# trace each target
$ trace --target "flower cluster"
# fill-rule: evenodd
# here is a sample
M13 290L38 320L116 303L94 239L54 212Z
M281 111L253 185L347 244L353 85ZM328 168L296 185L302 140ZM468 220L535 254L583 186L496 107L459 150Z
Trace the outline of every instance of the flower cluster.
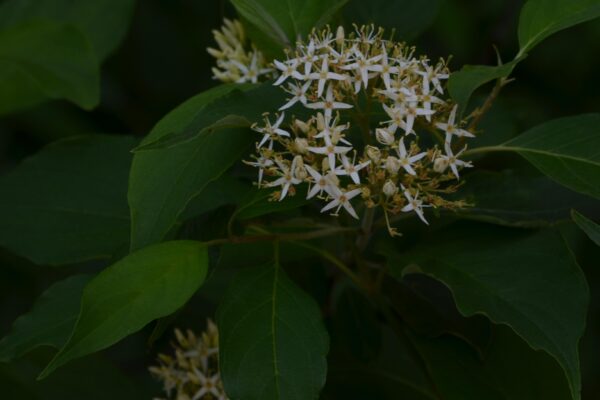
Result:
M207 329L199 338L191 331L187 331L185 335L180 330L174 330L178 342L174 344L175 352L175 357L160 354L158 358L159 365L148 368L150 372L162 382L168 399L183 400L226 400L227 396L224 392L218 366L218 354L219 348L217 327L212 321L208 320Z
M274 65L280 74L274 84L282 86L290 96L273 118L266 113L264 124L252 127L262 135L256 146L257 152L247 163L258 168L258 186L280 188L273 195L273 200L283 200L286 196L295 194L295 187L304 182L309 183L307 198L317 197L325 202L321 211L337 214L342 207L354 218L359 218L350 200L361 197L367 209L381 205L389 222L388 215L412 211L427 224L423 209L427 207L455 208L463 203L446 201L441 195L455 191L458 186L459 170L472 165L458 158L467 146L456 152L455 146L464 145L464 139L472 136L457 119L457 106L442 98L444 92L443 83L449 75L445 60L432 64L427 58L414 56L415 49L383 38L384 30L364 25L347 37L340 26L335 34L328 28L311 34L307 43L299 42L295 50L288 53L286 60L275 60ZM294 116L285 122L291 110L304 118ZM387 222L390 234L396 233ZM353 143L362 142L364 146L358 147Z
M224 19L224 24L220 31L213 30L214 37L219 49L209 48L207 50L209 54L216 58L217 67L212 68L213 78L225 82L243 83L248 82L257 83L261 77L267 77L271 75L273 69L267 68L267 64L262 53L252 46L249 49L242 24L237 20L232 20Z

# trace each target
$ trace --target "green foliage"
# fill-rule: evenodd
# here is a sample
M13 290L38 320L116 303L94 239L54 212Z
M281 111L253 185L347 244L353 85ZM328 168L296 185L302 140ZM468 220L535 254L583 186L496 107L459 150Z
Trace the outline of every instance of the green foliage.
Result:
M66 99L85 109L90 109L98 105L100 93L99 65L116 47L125 35L134 4L134 0L101 0L81 2L73 2L69 0L9 0L0 5L0 57L3 61L0 67L0 115L31 106L47 99Z
M536 45L549 36L561 30L568 28L577 24L591 20L600 16L600 5L597 0L529 0L524 4L519 20L518 35L520 47L520 53L524 54L530 51Z
M3 61L0 71L0 114L4 114L36 104L46 98L56 99L63 98L73 102L86 109L92 109L99 101L99 71L92 48L84 35L71 25L48 21L37 21L23 24L0 31L0 57Z
M0 361L6 362L19 357L39 346L49 346L59 349L66 343L79 315L80 305L82 293L85 286L92 277L89 275L75 275L53 285L44 292L37 300L31 311L16 320L10 333L0 341Z
M262 0L231 0L239 14L258 29L282 47L291 47L299 37L304 37L314 28L324 24L345 4L347 0L318 0L296 1Z
M535 349L543 349L557 359L567 374L573 398L577 398L580 388L579 358L577 345L585 327L586 311L589 296L587 284L572 255L560 235L552 231L528 232L522 233L484 226L468 225L458 229L450 229L431 239L432 243L423 245L406 255L390 255L390 268L395 277L415 270L405 268L411 265L443 282L452 290L459 310L466 316L482 313L495 322L509 325ZM570 293L566 296L557 296L557 293Z
M368 1L360 0L349 0L347 5L344 8L344 16L348 26L350 23L363 24L374 24L385 28L391 31L393 29L395 33L394 39L399 40L413 40L430 26L434 21L438 13L443 0L398 0L394 1L384 0L372 0Z
M165 149L141 151L135 154L131 170L128 196L131 213L132 228L131 233L131 249L139 249L147 245L161 241L174 226L190 201L199 194L212 181L216 179L228 168L242 156L254 138L246 129L239 128L207 132L179 145ZM159 122L142 143L148 143L188 127L210 102L235 89L234 85L217 87L190 99L178 107Z
M580 338L597 336L587 306L595 288L596 247L579 234L566 241L561 235L581 231L600 246L600 119L595 92L576 89L578 72L595 68L593 50L579 45L584 33L531 50L557 32L600 16L598 0L528 0L512 22L503 19L513 11L501 1L467 5L439 0L232 0L230 9L217 2L139 2L136 28L119 53L135 4L134 0L5 0L0 6L0 131L12 133L0 142L0 153L9 148L0 179L0 291L1 327L13 326L0 339L0 397L38 400L151 398L157 389L137 375L160 348L169 346L171 327L195 329L215 313L219 332L219 370L228 398L267 400L295 399L451 400L592 399L593 372L580 363ZM447 211L420 192L429 226L404 212L384 214L352 200L361 220L324 214L307 196L306 184L296 185L283 201L272 198L276 188L255 187L256 175L243 164L261 136L250 128L268 112L270 121L289 95L271 81L255 84L211 84L207 58L190 62L213 38L204 40L218 19L236 12L253 44L263 52L267 63L281 58L315 27L344 25L348 35L352 23L372 23L395 31L393 40L415 40L432 25L423 41L432 60L447 51L483 62L495 58L489 45L518 49L513 60L495 65L465 65L451 76L445 87L478 137L460 157L475 167L462 169L456 192L444 198L468 205ZM347 139L354 140L362 129L364 144L375 141L374 132L383 117L367 97L358 97L343 115L353 117ZM51 143L33 127L47 124L54 138L71 134L73 125L82 132L128 132L124 134L80 135ZM588 59L562 55L558 66L546 64L545 52L560 52L553 47L590 54ZM517 78L500 113L494 103L514 72ZM488 97L476 96L478 107L472 110L468 104L480 87L495 80ZM442 138L420 135L440 121L434 117L431 126L415 126L420 144ZM297 124L292 138L316 133ZM285 111L286 116L307 117L297 105ZM201 88L207 88L164 115L167 109ZM454 36L449 38L435 27L445 21ZM487 36L479 27L487 25L486 14L495 21ZM461 48L444 49L447 40L461 42ZM191 77L182 73L198 64L202 68ZM590 28L588 41L595 44L599 33ZM389 236L385 226L395 227L402 236ZM50 107L39 103L61 99L78 106L55 102ZM102 108L87 114L99 101L102 81ZM283 141L286 153L299 143ZM274 170L264 170L265 180L272 181ZM180 79L177 91L161 97ZM131 134L150 132L140 141ZM486 42L476 46L479 30ZM556 70L565 66L570 69L558 77ZM110 61L101 78L101 62ZM117 349L96 354L123 341ZM175 66L167 75L162 64ZM193 10L205 18L199 24Z
M95 135L75 137L53 143L0 178L0 244L11 250L40 264L63 264L98 258L110 257L127 244L130 228L126 198L128 173L131 162L130 150L135 147L136 139L126 136Z
M508 151L515 151L524 157L542 172L559 183L575 191L595 197L600 199L600 155L597 150L600 145L600 114L588 114L572 117L568 117L550 121L530 129L517 137L499 146L489 148L489 150Z
M572 210L571 215L573 220L587 235L593 242L600 246L600 226L584 216L580 213L575 210Z
M260 399L316 399L325 381L327 368L325 359L328 349L328 337L320 318L320 313L315 301L294 285L277 262L256 268L248 268L239 272L230 285L227 293L218 308L217 319L220 331L220 366L226 391L231 398Z
M208 258L206 246L193 241L172 241L145 248L126 257L100 273L87 285L83 292L80 315L69 339L40 375L42 378L69 361L106 348L140 329L153 320L171 314L181 307L190 298L203 282L207 274Z

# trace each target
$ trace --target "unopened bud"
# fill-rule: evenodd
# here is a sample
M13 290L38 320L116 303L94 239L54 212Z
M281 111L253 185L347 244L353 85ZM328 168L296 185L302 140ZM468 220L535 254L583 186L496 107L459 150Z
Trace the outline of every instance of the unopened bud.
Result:
M399 159L393 156L388 156L385 163L385 167L388 172L392 174L397 174L401 166Z
M322 113L318 113L317 116L317 128L320 132L321 131L325 129L325 119Z
M308 152L308 147L309 147L307 139L303 138L296 138L294 142L295 148L296 151L301 154L307 154Z
M344 42L345 36L345 34L343 26L339 26L337 29L336 36L336 43L338 46L342 46Z
M294 122L295 126L299 129L304 133L306 133L308 132L310 128L308 124L303 121L299 120L300 119L295 119Z
M443 173L447 168L449 164L447 159L445 158L440 158L442 157L435 159L433 168L435 172L439 173Z
M379 149L373 146L367 146L366 149L366 153L368 158L372 160L374 163L378 163L380 161L381 157L381 153Z
M394 182L390 180L387 180L384 185L383 188L383 192L387 197L391 197L395 195L398 191L398 188Z
M376 131L376 138L379 143L389 146L389 145L394 144L393 143L395 139L393 134L386 129L382 128L377 128Z

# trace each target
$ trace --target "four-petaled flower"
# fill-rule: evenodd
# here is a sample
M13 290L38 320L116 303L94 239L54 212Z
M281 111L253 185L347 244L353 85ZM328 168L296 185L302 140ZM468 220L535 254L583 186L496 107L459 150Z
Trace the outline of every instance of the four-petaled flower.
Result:
M333 90L331 85L329 85L327 90L325 99L322 101L307 104L306 106L311 109L319 109L324 111L326 122L330 121L332 117L332 111L335 109L347 109L352 108L352 105L345 103L335 101Z
M277 179L268 185L272 187L277 186L281 186L282 190L279 199L279 201L283 200L286 196L288 192L291 185L296 185L302 182L295 176L296 164L296 159L293 160L290 168L284 163L279 159L275 159L275 162L279 168L280 171L278 171L281 176Z
M457 159L466 149L466 146L456 154L453 154L450 144L446 142L445 147L446 154L439 157L444 160L451 169L458 180L459 177L458 167L472 167L472 163Z
M337 80L341 81L347 79L343 75L332 72L329 71L329 65L327 55L323 59L321 69L319 72L314 72L307 75L307 78L311 80L318 80L318 85L317 96L321 97L327 80Z
M423 207L430 207L430 205L424 205L422 200L418 199L419 194L418 190L414 197L413 197L408 189L402 187L404 195L409 203L400 210L403 212L407 212L414 211L418 216L425 224L429 225L428 221L424 217Z
M267 117L265 120L265 127L255 128L255 130L261 133L264 133L264 135L260 142L258 143L257 148L262 147L270 138L270 147L272 144L274 136L290 137L290 134L286 131L280 128L281 124L284 120L285 114L281 112L281 114L274 124L271 124Z
M435 126L446 133L445 140L446 143L450 143L453 135L460 137L464 136L469 137L474 137L474 135L466 130L459 128L455 123L456 113L458 105L455 105L451 111L447 123L436 123Z
M412 175L416 175L416 173L412 166L414 163L420 160L428 154L425 152L420 153L413 156L410 156L407 151L404 142L404 138L400 138L398 147L397 151L399 158L400 166L408 173Z
M349 175L355 184L360 184L360 178L358 172L362 169L366 167L370 164L370 159L362 163L355 165L355 160L350 160L346 155L342 155L341 158L342 162L342 166L341 166L334 170L336 175Z
M332 196L333 200L324 207L322 208L321 212L325 212L334 208L337 207L334 215L338 213L342 206L350 215L356 219L358 219L358 216L355 211L350 202L350 200L356 196L361 193L361 189L355 189L345 192L337 188L336 188Z

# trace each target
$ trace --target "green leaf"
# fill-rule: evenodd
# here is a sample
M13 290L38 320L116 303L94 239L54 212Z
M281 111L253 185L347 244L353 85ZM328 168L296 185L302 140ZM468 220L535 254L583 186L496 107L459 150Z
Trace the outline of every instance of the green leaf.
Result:
M0 362L6 362L19 357L38 346L51 346L57 349L61 348L67 341L79 314L81 298L84 287L90 279L91 275L77 275L54 284L43 293L36 301L31 311L17 319L8 335L0 341Z
M256 136L244 129L226 129L198 136L188 142L170 148L137 152L134 156L130 176L128 197L131 210L132 229L131 234L131 248L136 249L161 241L177 222L191 200L202 192L207 185L218 177L235 162L241 159ZM149 143L169 134L186 128L204 109L213 100L235 89L237 85L222 85L189 99L166 116L155 126L143 143Z
M455 211L460 217L508 226L525 227L538 227L547 226L570 219L569 212L574 207L591 211L597 208L597 201L588 197L574 192L559 185L534 169L532 173L526 169L519 168L518 170L490 171L476 171L465 176L465 185L452 197L457 200L462 199L472 205Z
M412 252L404 256L391 256L390 268L395 276L401 276L407 264L417 265L423 272L445 283L452 291L459 310L463 315L485 314L494 322L509 325L534 348L544 350L554 357L565 371L573 396L577 397L581 387L578 348L578 342L584 331L589 295L587 284L583 275L561 236L552 230L529 233L483 225L464 225L428 238L428 243L418 247Z
M51 144L32 157L24 161L11 172L0 177L0 245L39 264L63 264L110 256L129 242L129 213L126 196L128 175L131 159L130 149L136 145L136 139L128 136L91 135L69 138Z
M587 218L575 210L571 210L571 215L574 222L578 225L581 230L583 230L590 239L600 247L600 226L591 220Z
M522 8L519 20L518 34L520 49L520 54L524 54L528 52L540 42L552 34L580 23L600 17L600 3L596 0L528 0Z
M288 197L281 201L271 199L274 190L264 188L251 190L241 199L240 204L233 215L232 219L246 220L273 213L289 211L308 204L310 201L306 199L306 185L301 185L296 188L296 195Z
M131 254L101 272L88 284L83 293L80 314L70 339L41 374L39 378L44 378L57 368L72 360L108 347L140 329L153 320L171 314L187 302L205 280L208 266L207 248L199 242L189 241L173 241L152 246Z
M474 91L481 86L493 80L509 76L516 65L522 59L518 59L499 66L471 65L465 65L458 71L451 74L448 83L448 90L450 95L459 106L462 113L466 110L470 99Z
M248 128L254 123L259 122L264 112L275 112L285 101L286 94L279 86L273 86L271 81L260 85L229 85L230 91L208 102L204 108L197 113L185 127L177 129L156 138L148 136L135 151L141 151L168 148L187 142L199 136L204 136L226 128Z
M299 289L285 274L279 265L273 263L257 268L248 268L240 271L231 284L217 311L217 319L220 331L220 367L224 385L229 397L235 399L242 398L250 400L289 399L303 400L308 399L317 399L326 377L326 355L328 351L328 337L320 317L320 312L314 300Z
M600 114L585 114L577 116L562 118L549 121L533 128L513 139L499 146L479 149L494 151L516 151L542 172L557 182L575 191L590 195L596 198L600 198L600 151Z
M92 109L99 101L99 70L97 61L92 48L84 34L77 28L71 25L47 21L36 21L14 26L0 32L0 111L0 115L35 104L45 99L66 99L86 109Z
M350 0L343 10L345 19L348 26L351 22L359 25L366 24L374 24L382 27L389 31L394 30L394 38L398 40L412 41L428 28L434 21L440 10L440 7L443 0L372 0L368 1L360 0Z
M102 0L84 1L62 0L10 0L3 3L0 7L0 30L27 21L43 19L72 24L85 34L93 46L95 54L99 60L104 60L117 46L125 36L134 8L135 0Z
M546 354L532 349L508 328L503 326L495 326L493 338L483 360L469 347L458 339L448 336L434 339L411 336L442 398L446 400L512 400L531 399L562 400L571 398L567 381L557 363Z
M252 188L251 184L235 178L228 174L223 174L220 178L212 182L197 196L190 201L180 219L185 220L191 219L223 206L237 204Z
M304 38L313 28L318 27L328 22L331 17L345 4L347 0L288 0L284 1L276 0L231 0L238 13L257 28L264 32L268 37L278 43L283 47L291 47L298 38Z

